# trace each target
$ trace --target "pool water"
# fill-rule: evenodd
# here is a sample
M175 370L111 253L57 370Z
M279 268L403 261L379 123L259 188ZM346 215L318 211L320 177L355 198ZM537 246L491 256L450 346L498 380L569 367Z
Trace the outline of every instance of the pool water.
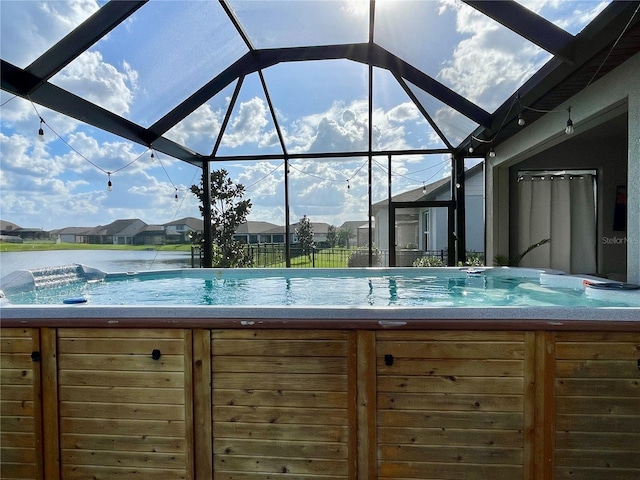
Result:
M80 282L52 288L37 289L8 295L10 304L59 304L77 300L96 305L204 305L227 306L300 306L447 307L558 306L584 307L627 306L626 302L610 302L588 298L582 289L547 287L540 285L539 276L529 269L468 271L455 269L428 269L371 270L366 269L330 270L313 269L277 270L252 269L236 270L190 270L184 270L108 275L104 280L95 282Z

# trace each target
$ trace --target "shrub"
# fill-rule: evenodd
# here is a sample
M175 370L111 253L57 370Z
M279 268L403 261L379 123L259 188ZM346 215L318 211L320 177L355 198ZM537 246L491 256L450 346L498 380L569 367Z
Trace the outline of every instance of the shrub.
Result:
M426 256L416 259L413 263L413 267L442 267L446 266L446 265L441 258L433 256Z
M484 256L482 253L474 252L466 252L466 260L463 266L480 267L485 265L484 260Z

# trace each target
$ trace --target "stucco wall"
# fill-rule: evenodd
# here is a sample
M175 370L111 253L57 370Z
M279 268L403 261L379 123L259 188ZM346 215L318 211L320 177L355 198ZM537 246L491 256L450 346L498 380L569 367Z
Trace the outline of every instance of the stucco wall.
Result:
M576 136L590 131L595 137L599 127L623 114L627 114L627 140L619 145L613 141L601 140L602 165L607 165L608 159L618 156L627 164L627 183L628 199L626 248L627 266L627 280L636 283L640 282L640 81L640 54L637 54L622 65L555 109L564 111L570 106ZM545 151L551 159L553 149L561 149L560 144L572 139L564 133L565 116L551 112L530 125L526 125L519 134L515 135L495 149L496 157L487 159L486 177L487 191L486 207L487 225L487 258L491 259L497 254L510 254L510 249L510 175L509 167L524 161L541 157ZM573 161L584 160L575 149L564 153L563 161L569 163L569 157L573 157ZM611 175L611 182L619 181ZM604 203L610 200L603 198ZM603 210L603 216L608 214Z
M478 173L469 177L465 177L465 216L466 250L476 252L484 252L484 237L485 233L484 210L484 177L481 170ZM438 215L443 218L439 220L438 237L436 249L448 249L447 224L447 209L442 208L438 210ZM437 197L437 200L446 200L450 198L449 194L444 194Z

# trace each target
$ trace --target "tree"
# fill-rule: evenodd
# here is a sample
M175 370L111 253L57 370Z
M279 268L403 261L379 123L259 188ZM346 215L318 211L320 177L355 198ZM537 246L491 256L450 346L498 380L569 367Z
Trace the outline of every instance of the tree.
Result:
M302 219L299 221L298 226L295 230L295 232L298 238L298 243L300 243L302 248L302 253L310 257L312 250L315 246L313 239L313 228L310 221L305 214Z
M342 247L349 248L350 246L350 238L353 237L353 227L349 226L349 227L339 229L337 232L337 244Z
M337 231L335 226L331 225L328 228L327 235L326 240L327 238L327 242L331 248L335 247L337 243Z
M252 260L247 254L241 242L237 241L233 237L239 225L244 223L252 205L250 200L241 200L244 194L244 185L235 183L228 177L228 173L224 168L210 173L212 217L212 236L213 250L212 255L214 267L222 268L251 266ZM204 190L202 185L191 185L191 192L195 194L201 202L200 211L204 214ZM194 236L192 241L202 243L202 236Z

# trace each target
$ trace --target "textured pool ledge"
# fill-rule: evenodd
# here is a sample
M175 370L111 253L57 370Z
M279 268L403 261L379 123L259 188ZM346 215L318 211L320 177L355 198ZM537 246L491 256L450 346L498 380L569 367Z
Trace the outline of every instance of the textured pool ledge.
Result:
M366 329L375 328L454 328L465 329L472 328L487 329L506 328L522 330L549 329L587 329L607 327L621 330L640 331L640 308L632 307L575 308L569 307L493 307L489 308L459 307L332 307L303 306L289 307L268 307L166 306L159 307L139 306L94 306L90 305L22 306L7 305L0 309L3 327L30 326L122 327L201 328L281 327Z

